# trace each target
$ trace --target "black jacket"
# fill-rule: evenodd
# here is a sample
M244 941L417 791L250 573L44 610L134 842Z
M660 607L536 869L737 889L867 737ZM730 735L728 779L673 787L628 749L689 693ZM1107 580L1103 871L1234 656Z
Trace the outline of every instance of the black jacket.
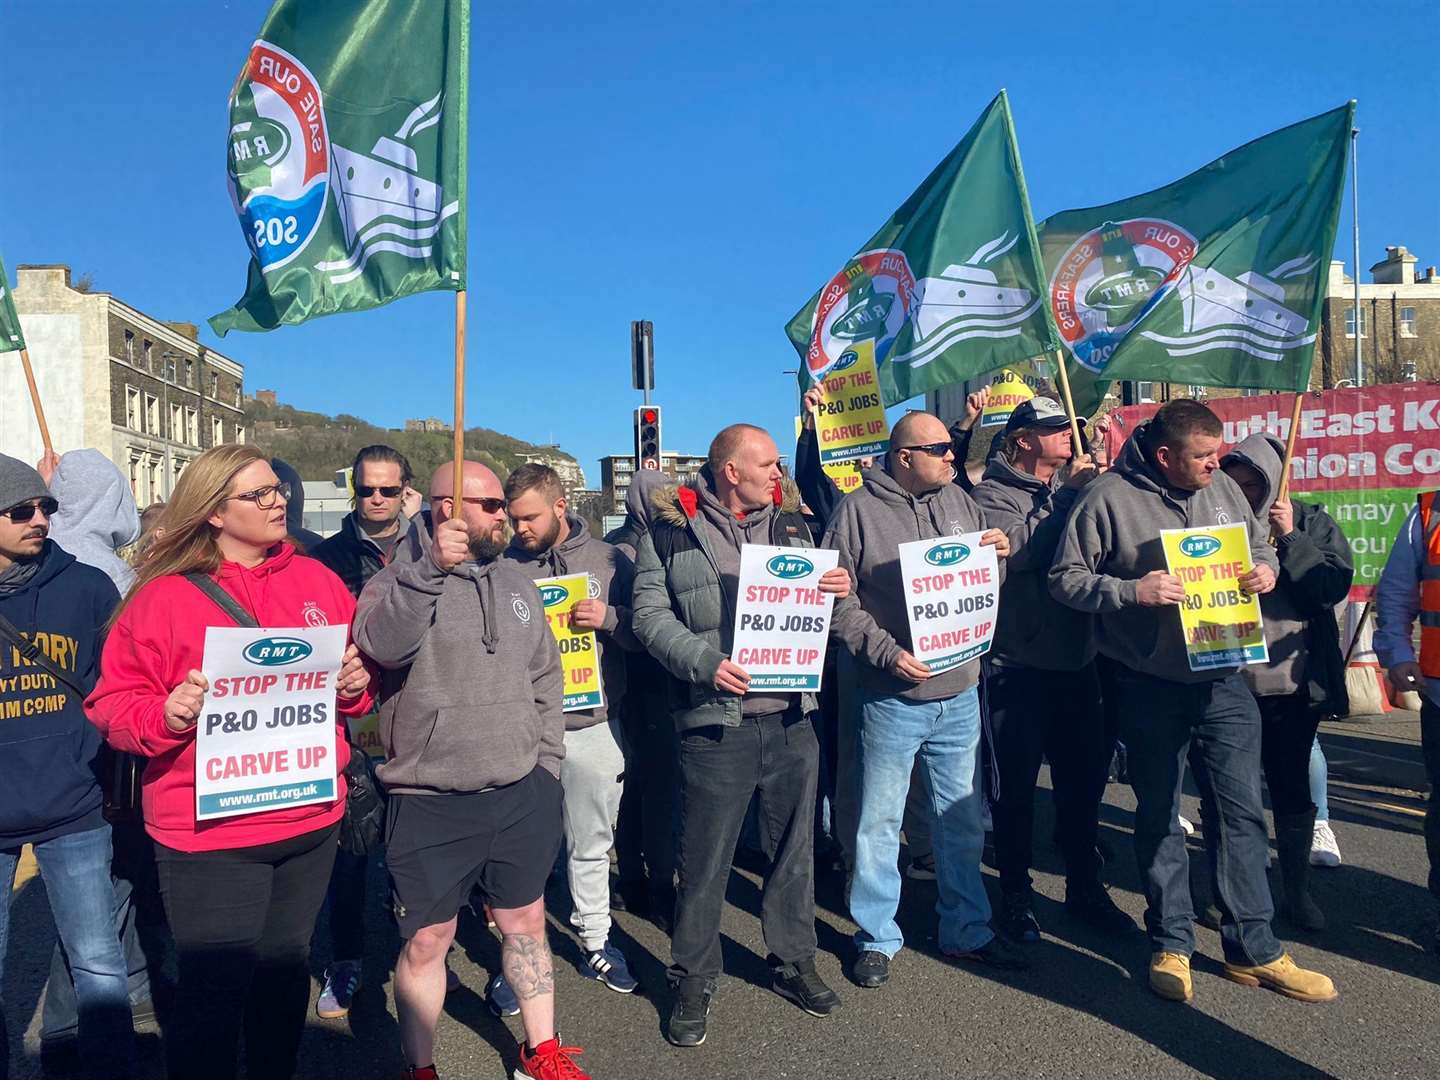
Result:
M309 554L326 566L340 578L352 595L358 598L366 583L385 566L386 560L376 545L361 533L355 521L356 511L343 518L339 531L310 549ZM408 531L409 526L402 517L400 530L402 535Z
M1305 681L1311 704L1327 715L1346 716L1350 710L1345 681L1345 664L1334 607L1348 595L1354 575L1350 545L1334 520L1319 506L1293 499L1295 531L1280 539L1276 547L1281 569L1276 590L1285 589L1298 612L1306 618L1306 650Z

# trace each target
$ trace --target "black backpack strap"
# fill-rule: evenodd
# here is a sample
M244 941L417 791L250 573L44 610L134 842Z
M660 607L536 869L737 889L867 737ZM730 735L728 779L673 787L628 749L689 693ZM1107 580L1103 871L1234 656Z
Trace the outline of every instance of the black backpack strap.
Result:
M184 578L206 595L229 617L240 627L257 628L261 625L251 614L217 584L209 575L197 572L185 574Z
M25 638L14 624L0 614L0 636L9 641L24 659L48 673L77 696L78 700L83 701L87 695L85 691L68 675L64 672L32 641Z

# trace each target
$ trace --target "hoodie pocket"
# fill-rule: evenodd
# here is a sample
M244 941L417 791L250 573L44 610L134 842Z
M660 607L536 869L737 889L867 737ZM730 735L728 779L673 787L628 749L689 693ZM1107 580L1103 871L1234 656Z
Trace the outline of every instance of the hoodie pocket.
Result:
M0 747L0 757L3 761L4 794L0 794L0 834L12 837L38 832L74 819L98 804L101 799L95 761L99 741L87 739L86 732L70 727L65 730L38 731L5 741Z
M539 718L531 701L513 701L488 704L482 707L442 707L436 710L427 739L417 755L414 768L415 782L420 786L465 791L512 782L524 776L534 764L541 738Z

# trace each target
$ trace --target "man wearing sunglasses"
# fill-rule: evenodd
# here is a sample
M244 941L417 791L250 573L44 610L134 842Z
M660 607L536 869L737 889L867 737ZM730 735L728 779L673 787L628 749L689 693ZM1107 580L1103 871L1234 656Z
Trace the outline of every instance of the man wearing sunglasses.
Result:
M1025 957L993 932L980 865L983 831L977 769L980 729L978 696L979 662L975 660L935 675L906 648L910 635L898 553L899 543L981 531L981 544L996 547L1002 581L1010 542L1003 531L991 527L968 494L955 482L951 434L936 416L913 411L895 423L884 465L864 471L862 486L839 505L823 544L840 552L840 565L854 577L854 591L836 604L831 632L855 657L859 701L859 808L849 913L859 927L850 976L862 988L876 988L888 982L890 961L904 944L896 918L901 888L898 860L902 816L917 756L928 777L932 808L932 844L939 890L939 944L945 954L1002 968L1026 967Z
M127 965L114 919L111 828L102 815L102 793L97 777L101 737L83 711L83 699L95 684L104 627L120 598L114 585L102 571L81 563L48 539L49 524L58 507L38 472L18 460L0 454L0 720L0 890L0 959L8 936L8 906L21 846L32 843L58 933L74 973L80 1063L86 1077L122 1077L131 1075L133 1048Z

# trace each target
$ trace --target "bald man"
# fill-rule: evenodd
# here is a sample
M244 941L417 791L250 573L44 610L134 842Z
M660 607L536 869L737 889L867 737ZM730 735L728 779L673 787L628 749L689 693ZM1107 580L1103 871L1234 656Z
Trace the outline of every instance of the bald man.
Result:
M862 471L863 485L839 504L823 543L839 552L839 566L854 576L854 594L836 603L831 634L855 655L860 714L858 741L859 807L849 911L858 928L850 978L862 988L877 988L888 982L890 961L904 943L896 918L901 887L898 859L902 817L917 757L929 784L932 842L938 888L939 944L945 954L1009 969L1027 966L1023 954L993 933L980 864L984 836L976 764L980 735L978 659L935 674L912 654L898 547L901 543L976 532L1003 559L1010 551L1005 532L990 528L970 496L953 481L955 463L950 432L936 416L912 411L895 424L883 465Z
M526 1033L516 1077L582 1076L555 1035L552 959L546 938L543 889L562 837L560 767L564 754L563 679L558 649L547 627L537 588L525 573L498 557L505 544L506 504L498 477L480 463L465 462L460 503L453 498L452 463L440 466L430 484L433 537L413 529L407 538L408 556L395 560L368 582L359 600L354 627L356 643L386 671L380 706L380 735L388 759L377 771L390 794L385 838L395 914L404 943L395 968L395 995L407 1080L435 1078L433 1041L446 990L445 957L455 932L458 910L478 886L501 932L504 982L514 994Z
M841 1005L838 996L820 979L815 966L812 817L819 767L818 746L809 715L817 708L812 695L749 690L749 675L731 656L742 545L812 546L795 485L782 482L777 445L762 428L740 423L722 430L711 444L707 462L695 483L663 489L654 496L651 528L638 543L631 619L635 635L679 685L671 685L672 716L680 737L681 793L678 889L669 978L676 992L665 1037L676 1046L698 1046L706 1037L709 1009L723 967L719 931L731 862L749 803L758 793L762 844L769 863L762 894L762 929L771 960L773 989L812 1015L827 1016ZM839 595L848 594L849 576L837 570L820 577L819 589Z

